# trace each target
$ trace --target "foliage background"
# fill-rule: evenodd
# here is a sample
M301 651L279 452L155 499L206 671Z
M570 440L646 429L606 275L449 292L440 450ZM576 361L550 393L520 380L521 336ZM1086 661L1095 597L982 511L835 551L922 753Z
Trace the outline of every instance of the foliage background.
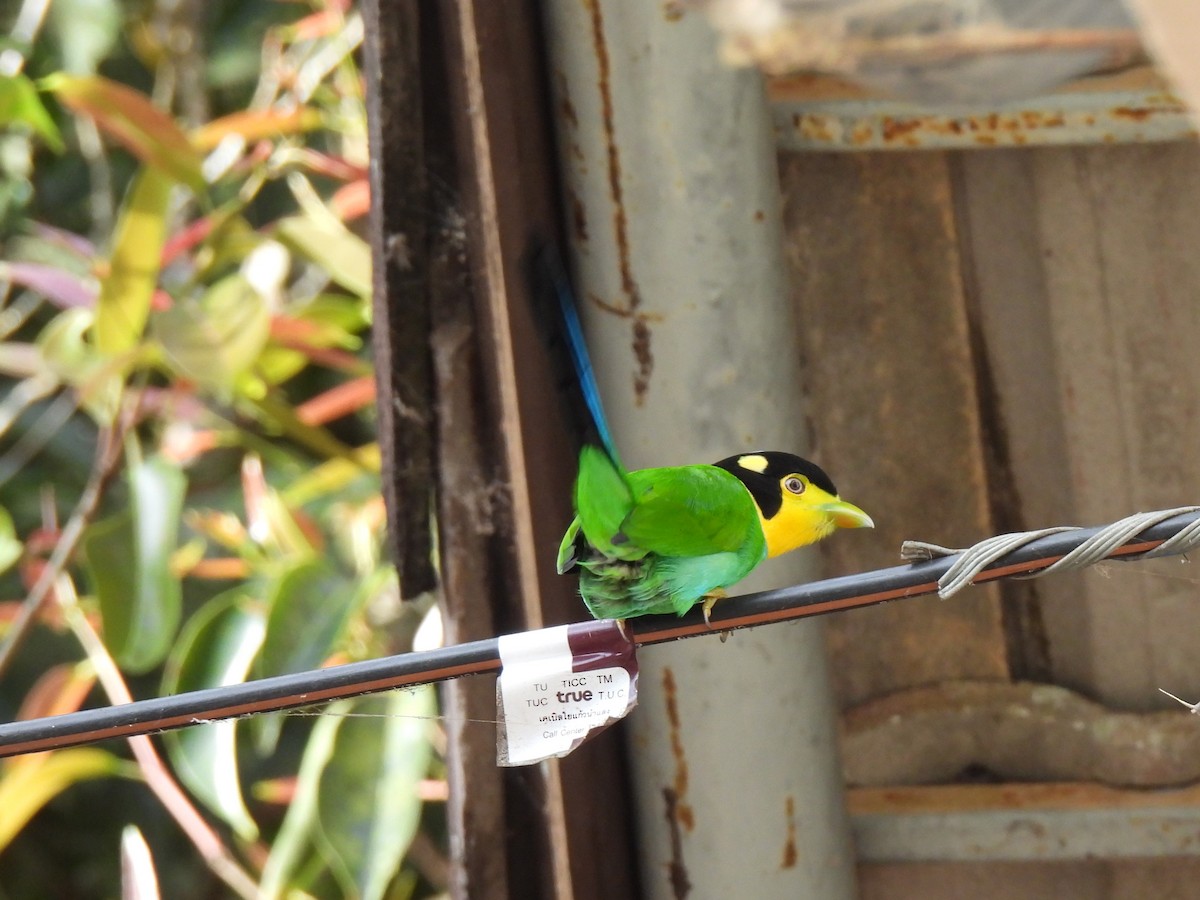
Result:
M370 258L360 234L368 204L363 89L356 62L363 26L349 0L22 0L0 3L0 171L0 715L12 719L305 669L402 650L438 638L430 601L401 598L384 547L369 345ZM446 886L439 799L444 799L433 693L419 690L335 705L320 716L273 717L194 728L160 738L7 760L0 768L0 896L110 897L135 886L177 898L234 896L397 897L438 895Z

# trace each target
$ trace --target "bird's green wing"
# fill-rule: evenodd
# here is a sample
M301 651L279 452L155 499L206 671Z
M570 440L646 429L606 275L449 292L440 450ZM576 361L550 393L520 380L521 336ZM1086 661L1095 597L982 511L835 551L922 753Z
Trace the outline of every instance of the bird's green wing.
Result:
M628 551L633 548L619 546L613 542L634 505L628 475L601 449L588 445L581 450L579 471L575 486L575 506L582 529L590 543L604 554L613 558L634 559L638 557L637 553L630 555ZM560 567L565 559L560 547Z
M569 526L560 543L556 565L557 573L561 575L575 568L578 562L576 547L582 524L580 519L576 517Z
M633 502L631 510L622 523L616 543L623 537L629 544L664 557L689 557L750 550L753 544L765 542L752 499L743 484L729 472L708 464L634 471L627 475Z

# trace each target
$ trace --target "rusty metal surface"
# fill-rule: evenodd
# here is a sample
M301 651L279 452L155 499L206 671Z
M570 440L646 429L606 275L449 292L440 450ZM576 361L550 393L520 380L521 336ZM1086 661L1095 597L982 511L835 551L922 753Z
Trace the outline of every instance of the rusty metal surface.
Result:
M1200 780L1200 718L1181 712L1126 713L1110 710L1062 687L1047 684L988 682L952 682L907 690L864 703L844 713L842 734L843 760L848 783L858 786L933 784L951 782L968 772L1004 781L1090 781L1121 786L1156 787L1173 786Z
M775 126L781 149L795 151L842 151L991 148L996 147L1158 142L1196 139L1196 126L1182 100L1167 91L1156 90L1106 93L1063 93L1014 102L968 107L924 107L881 99L818 101L779 99L773 103Z

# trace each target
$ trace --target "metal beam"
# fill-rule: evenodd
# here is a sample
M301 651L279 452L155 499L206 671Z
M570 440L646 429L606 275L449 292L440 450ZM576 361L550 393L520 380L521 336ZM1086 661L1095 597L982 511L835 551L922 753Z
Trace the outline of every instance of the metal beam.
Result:
M1098 93L1084 92L1052 94L1020 101L971 106L920 105L885 99L812 100L780 99L771 104L779 146L787 151L856 151L934 149L981 149L997 147L1141 143L1196 139L1196 125L1183 101L1163 89Z

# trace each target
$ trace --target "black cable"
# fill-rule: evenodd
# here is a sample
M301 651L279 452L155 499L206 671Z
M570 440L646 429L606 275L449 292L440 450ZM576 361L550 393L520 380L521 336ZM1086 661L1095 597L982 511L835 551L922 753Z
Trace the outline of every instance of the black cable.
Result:
M441 681L460 676L499 671L499 639L493 638L450 647L416 652L126 704L0 725L0 757L84 744L105 739L151 733L215 720L301 707L369 693ZM627 621L628 632L636 645L651 644L845 610L936 592L938 580L959 557L947 557L721 600L714 608L709 627L698 606L683 617L650 616ZM984 570L975 582L988 581L1043 569L1107 526L1048 535L1019 548ZM1186 513L1156 524L1111 553L1116 560L1151 550L1200 518L1200 513Z

